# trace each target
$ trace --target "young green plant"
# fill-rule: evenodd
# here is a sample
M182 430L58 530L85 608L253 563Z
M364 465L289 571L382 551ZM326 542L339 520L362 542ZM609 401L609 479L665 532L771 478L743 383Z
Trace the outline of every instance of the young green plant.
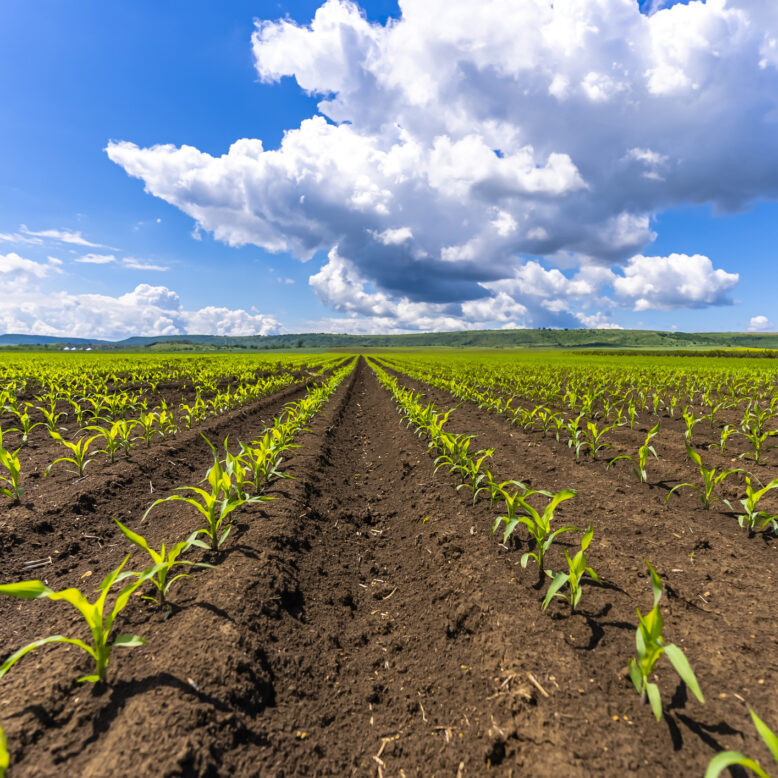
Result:
M572 531L580 531L580 527L572 526L565 526L552 531L551 526L555 510L560 503L573 497L578 493L571 489L564 489L552 495L550 500L545 507L542 514L526 501L524 496L518 497L518 502L527 515L518 517L518 522L524 524L536 545L534 552L527 552L521 556L521 566L525 569L530 557L538 563L539 572L542 574L545 555L556 537L562 533Z
M0 476L0 483L5 483L5 487L0 487L0 494L12 499L15 503L19 502L24 491L20 484L20 480L21 464L18 455L18 451L11 451L4 448L3 443L2 431L0 428L0 465L8 471L8 475Z
M186 541L179 542L166 551L165 543L158 552L150 547L146 539L141 535L132 531L116 519L113 519L128 540L148 553L152 560L156 572L148 579L156 589L158 595L154 598L143 595L143 598L154 601L161 607L165 605L168 593L172 585L181 578L191 577L186 573L181 573L170 578L170 574L173 567L179 565L186 565L192 567L200 567L213 569L213 565L202 562L198 563L179 559L179 556L190 548L196 539L197 533L193 533Z
M657 721L662 718L662 704L658 684L649 680L653 672L657 661L665 654L682 680L700 702L705 702L695 675L682 649L675 645L666 643L662 635L663 629L663 619L659 606L663 591L663 583L649 562L646 560L652 583L653 597L653 608L644 617L637 608L639 623L636 633L637 660L630 657L628 667L630 677L643 702L649 703Z
M98 434L88 438L82 438L75 443L67 441L58 433L50 433L52 438L59 442L71 451L73 457L61 457L53 461L46 469L44 476L48 476L53 466L59 462L68 462L76 465L78 476L83 477L85 468L91 461L89 448L92 442L100 436Z
M549 570L545 571L552 579L543 602L543 609L546 609L554 597L563 598L570 606L571 612L575 610L580 601L582 594L581 580L585 574L595 582L600 583L598 575L587 563L585 552L591 542L593 535L593 529L590 524L582 538L580 549L572 559L565 548L564 554L568 565L568 573L562 572L554 574ZM564 594L561 590L564 584L568 584L568 592Z
M106 683L106 672L113 647L136 647L145 643L144 639L135 635L121 634L111 641L110 636L116 618L127 604L132 594L156 572L155 568L150 568L141 573L121 573L130 557L128 554L122 563L104 579L98 589L100 594L94 603L90 603L77 588L69 588L56 593L40 580L23 581L19 583L0 585L0 593L24 599L37 599L45 597L55 601L63 600L78 610L86 621L92 636L91 644L79 639L56 635L35 641L14 652L0 667L0 679L20 659L34 649L52 643L67 643L79 647L91 656L95 663L94 673L78 679L78 682ZM135 579L121 589L110 612L105 611L107 598L114 584L129 577Z
M752 536L757 528L761 530L770 525L775 533L778 534L778 515L758 508L758 503L769 491L778 488L778 478L774 479L761 489L756 491L752 488L749 476L745 476L746 486L746 497L740 500L744 513L737 516L739 525L748 529L750 535ZM722 501L731 508L731 504L726 500Z
M656 452L650 441L658 434L660 426L660 422L658 422L648 433L643 445L638 449L637 458L629 455L620 455L609 461L608 468L615 462L619 460L630 460L633 464L633 472L641 483L647 483L647 477L646 464L649 453L658 459Z
M687 443L686 450L689 457L698 467L702 480L702 484L682 483L677 485L670 490L666 498L665 503L677 489L688 487L698 491L703 508L708 510L714 502L723 499L719 497L713 497L714 490L730 475L745 472L740 468L724 470L717 474L715 468L705 468L702 463L700 455Z
M197 496L191 497L176 494L156 500L147 510L143 517L143 521L155 506L168 501L183 501L195 508L205 519L207 523L206 527L197 531L195 535L204 534L208 540L208 544L196 537L190 544L212 551L217 551L226 540L233 526L232 520L227 521L230 514L243 504L275 499L271 497L260 496L241 498L236 495L233 483L229 474L218 461L209 469L206 479L211 488L210 492L198 487L189 486L177 487L178 491L192 492Z
M7 742L2 727L0 727L0 778L4 778L7 769L8 769L10 762L9 754L7 750Z
M494 522L490 534L495 534L504 521L506 525L503 535L503 543L504 545L521 522L519 510L525 507L524 499L537 493L551 499L552 493L541 490L530 490L525 484L515 481L507 481L500 484L493 483L493 498L496 499L495 493L503 498L505 505L507 516L497 517ZM516 486L516 490L512 493L505 488L507 485Z
M583 431L583 440L578 440L575 447L576 455L577 459L583 447L588 447L589 456L595 461L598 452L606 448L613 448L612 444L603 442L604 435L617 427L615 424L598 429L596 422L592 421L588 421Z
M723 770L731 767L738 766L748 769L761 778L770 778L765 769L757 762L736 751L724 751L713 757L706 770L704 778L717 778ZM774 760L778 766L778 737L757 715L750 707L748 709L753 723L758 733L770 751Z

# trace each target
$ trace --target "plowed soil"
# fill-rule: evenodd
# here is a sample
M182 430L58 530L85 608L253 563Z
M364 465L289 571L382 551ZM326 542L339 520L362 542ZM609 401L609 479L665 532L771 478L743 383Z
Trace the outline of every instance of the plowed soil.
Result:
M504 546L488 533L498 509L453 488L457 482L440 471L362 359L292 452L286 468L296 479L277 481L267 493L277 499L240 510L237 530L217 558L192 552L190 558L218 563L216 569L195 571L171 592L172 609L161 611L137 597L121 615L119 631L143 635L147 645L113 655L108 688L88 688L74 682L89 667L76 647L47 646L25 657L0 682L0 720L8 737L12 760L10 775L413 776L701 775L714 752L730 746L769 760L749 722L743 699L769 722L778 721L778 628L772 616L776 546L770 539L749 538L729 516L697 508L691 499L665 507L666 487L637 484L627 469L606 468L601 462L580 465L553 441L522 433L475 407L463 405L452 415L451 430L478 433L478 447L494 447L494 475L547 489L576 488L579 495L559 508L559 522L596 527L588 558L605 583L586 587L578 614L555 602L544 613L538 571L520 566L524 534ZM132 549L110 520L116 515L154 543L178 541L198 526L190 508L177 502L158 507L142 525L139 520L153 499L201 478L212 455L193 431L83 482L62 482L32 494L29 503L0 518L2 581L41 576L55 589L99 581ZM703 706L687 691L665 663L656 667L666 713L660 724L640 701L624 671L634 651L635 607L651 608L651 590L643 561L649 557L667 583L663 605L666 638L685 648L707 699ZM4 656L33 639L56 633L84 637L79 618L65 603L0 599L0 639ZM249 439L299 388L208 423L209 438ZM450 396L424 386L429 398L446 407L455 404ZM25 563L50 557L52 562L27 573ZM559 569L564 541L547 562Z

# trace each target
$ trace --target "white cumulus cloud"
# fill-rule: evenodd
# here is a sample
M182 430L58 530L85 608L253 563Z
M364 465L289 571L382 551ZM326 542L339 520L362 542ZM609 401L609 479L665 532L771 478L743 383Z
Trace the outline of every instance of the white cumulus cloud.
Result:
M768 331L774 328L774 326L770 321L766 315L755 315L750 320L748 330L753 332Z
M614 280L613 285L617 297L626 302L632 302L635 311L654 309L697 308L712 305L732 304L728 294L739 280L738 273L729 273L721 269L715 269L709 257L698 255L672 254L667 257L648 257L640 255L632 258L624 269L624 274Z
M135 335L170 335L203 334L234 335L274 334L280 330L280 323L273 316L222 307L209 306L198 310L189 310L183 306L176 292L164 286L139 284L132 291L115 297L110 295L63 292L42 292L40 282L52 273L61 273L58 262L39 263L11 253L0 257L0 281L5 290L11 292L0 299L0 331L8 333L35 334L71 337L91 337L107 339L120 339Z
M757 198L778 198L778 6L759 0L710 0L685 4L656 0L639 6L636 0L514 0L482 0L402 0L400 17L383 25L369 22L355 2L325 0L308 26L288 20L258 22L251 42L257 71L264 83L293 77L304 91L320 97L319 114L288 130L278 148L266 149L260 139L242 138L217 157L187 145L140 147L128 140L108 143L107 155L154 194L195 219L195 234L204 229L229 245L253 244L308 260L318 251L335 252L339 260L311 278L315 290L332 308L370 317L396 317L404 302L438 307L444 320L482 309L474 303L486 300L500 323L505 293L525 308L530 322L579 326L600 320L570 279L540 278L531 263L578 256L573 263L613 268L616 302L639 310L725 304L737 277L691 256L683 260L684 278L674 254L651 263L642 253L654 238L650 217L675 205L710 203L722 211L745 207ZM543 297L536 291L552 284L566 297ZM511 292L492 285L505 280Z

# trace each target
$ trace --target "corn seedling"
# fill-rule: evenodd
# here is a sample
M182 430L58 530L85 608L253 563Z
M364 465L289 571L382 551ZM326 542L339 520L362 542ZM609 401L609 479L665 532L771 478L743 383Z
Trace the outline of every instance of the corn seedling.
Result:
M579 414L577 417L568 419L565 424L565 428L569 436L568 445L571 448L578 445L578 441L580 440L581 433L580 424L584 414ZM578 451L576 451L576 457L578 457Z
M566 420L563 414L560 413L552 415L551 420L552 425L554 429L554 436L556 441L560 442L562 432L565 428Z
M50 432L66 431L66 428L58 426L59 419L67 415L65 412L56 412L54 408L49 409L42 407L37 408L43 415L45 420L44 424Z
M69 588L56 593L38 579L0 586L0 593L24 599L37 599L46 597L52 600L63 600L78 610L86 621L92 636L91 645L83 640L57 635L37 640L16 651L0 667L0 678L5 675L12 666L25 655L36 648L52 643L68 643L81 648L95 660L95 673L78 678L78 682L105 683L107 666L114 647L136 647L145 643L144 639L134 635L120 634L111 642L110 635L116 618L127 604L132 594L156 572L152 567L141 573L121 573L130 556L128 554L122 563L104 579L98 590L100 594L94 603L90 603L77 588ZM106 600L114 584L129 577L135 579L121 589L110 612L106 612Z
M733 427L727 423L721 431L719 443L710 444L709 448L719 448L720 453L724 456L727 443L732 434L737 434L738 431Z
M772 408L761 409L758 405L750 405L747 409L740 427L744 430L750 430L761 435L765 430L766 423L775 416L775 410Z
M580 527L570 526L565 526L553 531L550 529L556 507L563 501L570 499L576 495L576 490L564 489L550 496L550 502L546 505L542 514L533 507L523 497L518 497L518 501L527 515L519 517L518 521L525 525L536 546L535 551L525 553L521 558L521 566L525 569L530 557L537 562L539 570L542 575L544 557L556 537L563 532L580 531Z
M536 417L541 409L541 406L531 409L527 409L520 407L516 408L514 412L514 423L518 423L521 428L525 431L533 430Z
M33 429L39 426L44 426L44 422L33 422L26 409L24 412L16 414L18 419L19 426L8 430L10 432L19 432L22 436L21 445L26 446L29 440L29 436Z
M158 414L159 431L163 438L174 436L178 431L178 427L172 414L164 407Z
M183 501L195 508L206 520L207 526L197 531L194 536L202 534L209 540L208 544L198 538L191 539L191 544L211 551L217 551L227 538L233 526L232 521L226 521L232 512L245 503L273 499L269 497L261 496L242 499L236 496L233 481L217 460L209 470L206 479L211 488L210 492L200 488L191 486L177 487L177 491L193 492L197 497L189 497L177 494L156 500L144 514L143 521L154 507L167 501Z
M48 475L53 466L59 462L68 462L76 465L78 476L83 477L85 468L93 459L88 458L92 452L90 452L89 448L91 444L100 435L95 435L88 438L82 438L75 443L67 441L58 433L50 433L51 437L59 442L72 452L73 457L61 457L53 461L47 468L44 474L44 477Z
M600 579L594 570L588 566L585 552L591 542L593 535L593 529L590 524L582 538L580 549L572 559L565 548L564 553L568 566L568 573L562 572L554 574L549 570L544 571L552 580L543 602L544 611L554 597L562 598L570 605L571 611L575 611L582 595L581 579L586 575L599 584ZM568 593L564 593L560 589L568 583Z
M725 470L717 474L715 468L705 468L702 463L700 455L690 447L687 442L686 450L689 457L698 467L702 480L702 484L681 483L671 489L666 498L665 502L667 502L672 494L677 490L684 487L689 487L698 491L703 508L709 509L714 502L723 499L720 497L713 497L714 490L731 474L745 472L740 468Z
M778 487L778 478L774 479L761 489L757 491L753 489L749 476L745 476L746 488L746 497L740 500L744 513L737 516L739 525L748 529L750 535L753 535L757 528L761 530L770 525L775 533L778 534L778 514L771 514L767 511L758 509L758 503L766 493ZM727 505L732 509L731 505L728 501L724 500Z
M503 534L503 543L506 543L516 528L521 522L520 509L526 509L523 500L532 495L539 494L551 498L552 494L546 491L538 490L530 490L525 484L515 481L506 481L501 484L495 485L497 493L503 498L507 515L496 518L492 527L490 534L495 534L504 521L506 525ZM505 488L508 485L516 485L516 490L512 493Z
M84 408L75 400L68 400L73 409L77 422L80 427L84 427Z
M699 422L703 420L703 417L696 417L691 409L687 406L682 413L686 428L684 434L686 441L690 447L693 443L693 432L694 428Z
M630 658L628 667L630 677L643 702L649 703L657 721L662 718L662 704L658 684L649 680L657 661L665 654L681 679L697 698L701 702L705 702L695 675L682 649L675 645L666 643L662 635L663 629L663 620L659 607L663 591L663 583L651 565L646 561L651 578L653 594L653 608L644 616L636 608L639 621L636 636L637 660Z
M774 449L778 446L767 446L766 442L768 438L778 435L778 431L760 431L754 427L740 433L748 439L751 444L752 451L742 453L739 458L752 458L755 464L759 464L764 452Z
M225 459L220 462L216 448L206 436L201 433L201 436L206 442L211 449L214 460L214 467L221 469L223 464L224 470L227 474L232 484L233 495L238 499L245 501L248 497L245 491L245 485L252 482L248 478L250 470L245 466L240 455L233 455L228 448L228 435L224 441Z
M643 445L638 450L636 457L628 455L620 455L611 460L608 465L608 469L615 462L619 460L630 460L633 464L633 472L641 483L646 483L647 479L646 464L649 453L653 455L655 459L658 459L656 452L650 441L658 434L660 426L660 422L658 422L648 433Z
M162 436L162 431L154 428L157 422L157 414L153 412L149 412L140 414L139 418L130 422L135 426L140 427L142 431L140 437L146 441L147 447L150 447L152 439L155 434Z
M113 519L128 540L148 553L152 560L156 572L148 578L156 589L158 595L154 598L143 595L143 598L155 602L161 607L165 605L168 593L172 585L181 578L190 577L188 573L182 573L169 578L172 567L179 565L186 565L192 567L214 568L212 565L202 562L197 563L178 559L180 555L190 548L196 537L197 533L193 533L186 541L179 542L166 551L164 542L159 551L155 551L141 535L132 531L116 519Z
M241 444L241 452L240 457L252 475L254 489L258 491L273 478L295 478L281 471L280 466L283 461L281 454L285 451L299 446L286 440L281 430L271 428L260 438L249 445Z
M738 766L748 769L761 778L770 778L769 774L759 763L737 751L724 751L713 757L706 770L704 778L717 778L723 770L734 766ZM778 737L757 715L750 707L748 709L753 723L761 738L770 751L774 760L778 766Z
M486 450L479 450L474 457L469 458L466 462L462 463L459 470L463 483L457 485L456 489L458 490L464 487L470 488L474 496L475 502L475 495L479 485L485 474L481 469L485 460L493 455L495 449L488 449Z
M17 451L11 451L4 448L2 444L2 432L0 429L0 465L8 471L8 475L0 476L0 483L5 483L5 487L0 487L0 493L18 503L24 491L20 484L20 476L21 466Z
M132 428L130 424L125 420L118 420L112 423L110 427L89 426L84 429L97 432L96 437L101 437L105 448L97 449L97 453L105 453L109 458L111 463L115 462L116 453L122 448L127 455L132 444L131 432Z

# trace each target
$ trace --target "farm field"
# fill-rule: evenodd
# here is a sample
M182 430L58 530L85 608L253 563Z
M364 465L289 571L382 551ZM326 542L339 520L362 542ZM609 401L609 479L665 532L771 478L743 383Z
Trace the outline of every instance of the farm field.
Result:
M83 614L49 595L75 586L93 603L100 583L130 556L107 596L121 605L103 648L120 637L106 667L74 643L51 642L0 668L0 718L10 757L9 775L370 775L387 776L548 775L703 775L716 753L736 749L771 771L772 755L750 719L749 706L774 732L778 727L778 627L774 613L778 516L778 373L769 360L657 357L397 352L365 357L342 354L234 356L9 355L0 368L2 449L0 547L0 662L42 637L91 640ZM677 646L639 669L635 630L655 605L662 615L657 646ZM137 545L139 533L153 550L185 543L167 566ZM76 680L105 672L106 683ZM646 682L649 705L635 687Z

